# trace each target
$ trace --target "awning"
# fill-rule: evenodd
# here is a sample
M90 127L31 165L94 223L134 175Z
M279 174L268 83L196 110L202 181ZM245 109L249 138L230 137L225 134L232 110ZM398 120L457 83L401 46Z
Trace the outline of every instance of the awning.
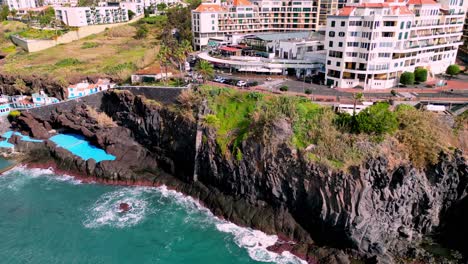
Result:
M222 47L220 47L219 50L230 52L237 52L241 50L236 48L224 46Z

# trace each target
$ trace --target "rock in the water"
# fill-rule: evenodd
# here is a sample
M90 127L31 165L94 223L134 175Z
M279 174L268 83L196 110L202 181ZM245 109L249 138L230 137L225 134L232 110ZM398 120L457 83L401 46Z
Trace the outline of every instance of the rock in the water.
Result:
M120 203L119 208L120 212L128 212L131 208L131 206L127 203Z

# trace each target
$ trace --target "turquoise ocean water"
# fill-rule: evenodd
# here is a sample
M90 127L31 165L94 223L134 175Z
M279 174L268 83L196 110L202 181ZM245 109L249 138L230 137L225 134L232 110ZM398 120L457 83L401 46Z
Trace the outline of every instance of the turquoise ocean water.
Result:
M298 259L287 253L280 255L265 251L266 246L276 243L276 236L269 236L261 232L240 227L215 217L207 210L191 199L164 187L157 188L108 186L96 184L83 184L71 177L54 175L51 170L27 169L21 166L16 168L0 176L0 263L16 264L21 263L75 263L79 264L116 263L156 263L167 264L190 263L301 263ZM120 213L118 208L121 201L130 204L131 210L126 213Z

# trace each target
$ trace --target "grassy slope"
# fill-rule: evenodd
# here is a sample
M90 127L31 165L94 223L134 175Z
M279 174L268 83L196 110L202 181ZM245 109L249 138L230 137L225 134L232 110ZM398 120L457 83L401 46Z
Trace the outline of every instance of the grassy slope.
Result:
M137 28L131 26L123 26L100 34L91 36L68 44L58 46L38 52L32 53L27 53L23 51L12 52L7 58L5 63L0 68L2 72L26 75L30 75L34 74L39 75L51 76L58 79L69 79L86 75L103 74L111 75L115 78L125 79L137 68L143 67L154 61L157 50L154 39L157 29L152 28L148 37L142 40L137 40L133 38ZM66 63L71 59L75 59L75 63Z
M360 164L367 156L384 155L389 159L391 166L411 160L415 166L422 167L428 164L436 162L440 151L449 152L455 148L464 148L462 142L456 140L454 136L461 133L466 136L466 124L460 125L455 130L447 126L437 114L417 110L410 106L402 107L395 111L385 110L394 115L397 119L392 119L398 127L396 131L392 130L383 135L351 132L348 128L338 124L339 115L333 112L330 107L322 107L304 98L298 97L261 94L254 92L241 91L234 89L205 86L201 88L202 93L207 99L213 114L205 116L204 125L215 127L217 132L217 143L224 155L235 156L238 160L242 159L242 141L255 134L264 136L268 142L271 135L268 130L268 124L273 124L280 118L286 118L291 124L293 134L287 144L303 152L310 160L327 165L336 169L344 169L350 166ZM379 109L378 105L372 109Z

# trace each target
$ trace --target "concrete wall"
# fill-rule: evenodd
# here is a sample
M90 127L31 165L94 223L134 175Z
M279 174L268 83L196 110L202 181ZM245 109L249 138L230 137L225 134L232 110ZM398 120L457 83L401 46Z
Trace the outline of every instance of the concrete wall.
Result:
M105 92L100 92L98 93L71 100L61 102L56 104L48 105L40 107L27 110L24 110L32 113L43 120L49 120L53 112L60 111L71 111L77 106L83 104L93 107L97 109L101 108L103 96L104 96ZM120 87L116 89L128 90L137 95L142 95L150 99L166 104L174 103L179 94L184 90L189 88L157 87L133 87L130 86L126 87Z
M139 15L130 21L122 23L110 24L92 25L90 26L80 27L75 31L71 31L59 37L55 40L37 40L25 39L18 36L11 36L11 39L14 44L22 48L28 52L35 52L47 49L55 46L60 44L64 44L84 38L93 34L98 34L105 31L106 28L111 28L121 26L127 24L132 23L143 17Z
M134 95L140 95L144 96L149 99L153 99L159 102L166 104L174 103L177 98L182 91L188 89L187 87L178 87L180 88L168 87L126 87L124 86L117 89L123 90L127 90L131 91Z

